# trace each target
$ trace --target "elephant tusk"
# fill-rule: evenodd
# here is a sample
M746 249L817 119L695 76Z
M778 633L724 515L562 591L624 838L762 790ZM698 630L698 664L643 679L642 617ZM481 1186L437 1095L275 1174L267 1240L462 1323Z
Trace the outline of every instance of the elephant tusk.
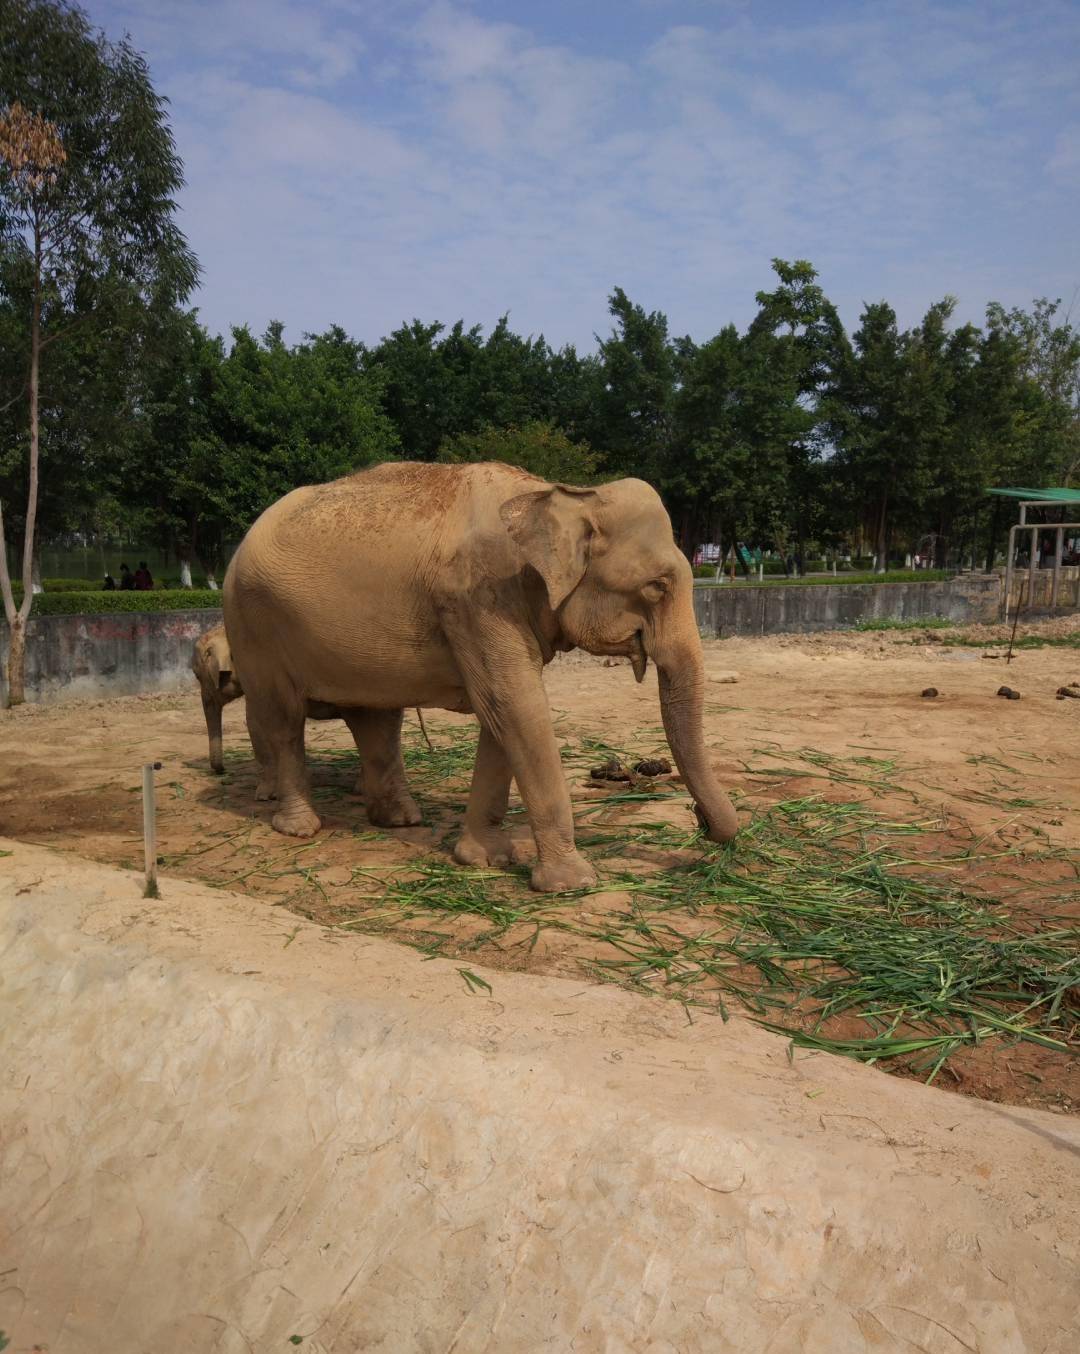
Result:
M647 669L648 658L644 648L640 632L636 632L632 640L630 658L636 681L640 684L644 679Z

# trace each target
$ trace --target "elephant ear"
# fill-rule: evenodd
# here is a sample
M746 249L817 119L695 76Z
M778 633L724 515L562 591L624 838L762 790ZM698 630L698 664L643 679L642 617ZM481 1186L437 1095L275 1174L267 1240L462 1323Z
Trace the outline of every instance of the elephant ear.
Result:
M562 485L554 485L546 489L517 496L501 506L500 517L525 560L543 578L552 610L556 610L580 582L588 565L590 544L595 528L590 511L598 497L594 490Z

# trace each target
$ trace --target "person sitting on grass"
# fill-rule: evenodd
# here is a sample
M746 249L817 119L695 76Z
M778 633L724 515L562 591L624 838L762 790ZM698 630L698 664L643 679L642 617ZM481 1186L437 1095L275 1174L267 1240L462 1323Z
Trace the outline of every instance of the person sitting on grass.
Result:
M116 590L116 584L114 579L110 573L106 572L104 579L102 591L111 591Z
M143 591L152 590L153 586L153 580L147 565L146 561L141 561L134 577L134 585L137 590Z
M126 591L135 589L135 580L126 563L121 563L120 568L120 590Z

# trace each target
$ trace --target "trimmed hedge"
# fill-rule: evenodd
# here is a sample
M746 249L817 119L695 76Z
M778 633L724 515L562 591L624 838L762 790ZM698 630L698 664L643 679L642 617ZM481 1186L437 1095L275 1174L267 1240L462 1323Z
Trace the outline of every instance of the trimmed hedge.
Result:
M759 584L755 575L748 581L737 578L736 586L751 587L789 587L864 584L924 583L942 581L953 577L952 573L942 570L914 570L894 569L884 574L868 573L842 573L835 577L830 575L793 578L766 578ZM699 580L697 586L708 586L708 582Z
M82 578L46 578L42 580L42 585L46 593L91 592L101 590L101 581Z
M221 609L222 592L208 589L176 589L141 592L135 591L75 591L38 594L34 599L32 616L153 612L195 609Z

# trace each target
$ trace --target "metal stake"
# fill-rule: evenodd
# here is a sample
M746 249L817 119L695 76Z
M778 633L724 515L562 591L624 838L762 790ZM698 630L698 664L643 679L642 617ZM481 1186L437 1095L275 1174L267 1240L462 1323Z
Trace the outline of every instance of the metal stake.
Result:
M162 767L160 761L143 765L143 782L142 786L145 882L144 898L159 898L157 875L156 816L154 772Z

